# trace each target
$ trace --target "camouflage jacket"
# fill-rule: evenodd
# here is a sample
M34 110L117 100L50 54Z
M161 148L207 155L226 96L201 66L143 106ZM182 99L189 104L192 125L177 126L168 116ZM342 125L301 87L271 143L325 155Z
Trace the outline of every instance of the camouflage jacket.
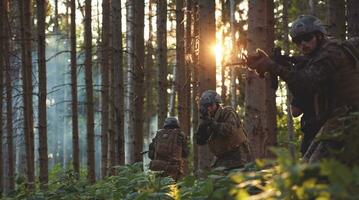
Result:
M181 155L181 157L184 158L188 157L189 153L189 144L188 138L184 135L182 131L180 131L179 136L178 134L180 140L180 144L179 144L182 157ZM152 139L152 141L149 146L149 151L148 155L150 159L154 160L159 158L155 158L155 152L159 150L157 148L156 150L155 143L156 137ZM157 131L157 134L162 131L165 131L166 129L159 129L161 130ZM172 129L167 129L169 130L174 130ZM169 143L168 145L170 145ZM173 146L172 148L174 148Z
M218 157L220 157L227 153L239 148L239 146L247 142L247 138L240 120L238 115L233 108L229 107L219 107L214 117L208 121L209 120L202 120L197 135L197 143L202 144L208 143L210 150ZM205 140L203 141L198 141L199 140Z
M315 111L317 116L326 116L331 114L335 109L344 105L352 105L359 101L359 70L355 63L353 58L346 48L344 48L341 42L334 40L325 40L321 46L311 55L309 57L309 61L303 69L299 71L281 66L277 66L274 72L282 78L288 85L295 96L305 96L309 94L315 94L314 103Z

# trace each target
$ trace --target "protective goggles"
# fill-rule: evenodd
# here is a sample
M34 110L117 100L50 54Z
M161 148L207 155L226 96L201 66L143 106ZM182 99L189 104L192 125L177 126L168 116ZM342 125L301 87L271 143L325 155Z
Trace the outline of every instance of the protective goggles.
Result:
M304 40L304 42L308 42L312 40L314 36L314 34L312 33L308 34L306 34L298 36L294 38L292 38L292 42L293 42L298 45L302 43Z

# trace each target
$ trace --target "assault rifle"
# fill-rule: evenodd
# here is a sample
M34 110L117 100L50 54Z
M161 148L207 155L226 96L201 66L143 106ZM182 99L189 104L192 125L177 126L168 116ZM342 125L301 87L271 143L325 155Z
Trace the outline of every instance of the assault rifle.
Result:
M273 54L269 56L270 58L278 64L283 66L294 67L303 63L307 61L307 58L303 56L291 56L283 54L282 53L282 49L278 47L277 47L273 49ZM254 63L260 59L263 55L257 50L257 54L250 56L243 54L243 60L242 58L239 62L233 63L229 63L224 66L235 66L246 67L251 64ZM271 82L271 86L273 89L277 89L278 85L278 80L277 76L273 75L270 75ZM263 78L265 74L259 74L260 77Z

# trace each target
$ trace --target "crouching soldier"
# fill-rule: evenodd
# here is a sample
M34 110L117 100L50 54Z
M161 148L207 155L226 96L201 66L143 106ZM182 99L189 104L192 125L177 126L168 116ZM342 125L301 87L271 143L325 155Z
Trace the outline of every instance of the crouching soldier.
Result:
M238 168L242 167L247 163L251 161L250 151L248 141L239 117L233 108L229 107L223 107L220 105L221 101L221 96L212 90L207 90L202 95L199 102L200 110L200 115L201 121L196 136L197 144L203 145L208 143L210 151L216 156L216 160L212 167L212 168L221 167L228 169Z
M180 128L178 120L174 117L169 117L165 120L163 129L158 130L155 137L149 146L149 157L152 161L150 163L150 169L154 171L163 171L163 176L171 176L174 180L178 180L183 174L183 165L184 159L188 157L189 151L186 136L182 132Z

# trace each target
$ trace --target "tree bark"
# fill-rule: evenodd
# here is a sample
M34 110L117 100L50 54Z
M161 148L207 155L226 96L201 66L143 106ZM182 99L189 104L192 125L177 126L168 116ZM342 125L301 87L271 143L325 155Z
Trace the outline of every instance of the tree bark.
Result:
M112 24L113 32L112 36L113 50L114 79L115 101L114 103L115 107L115 117L116 123L115 122L116 129L115 127L116 153L116 161L115 161L117 165L122 165L125 163L124 140L124 94L123 63L122 31L121 10L121 0L117 0L112 2Z
M231 55L231 59L233 63L236 63L238 59L238 52L236 35L237 31L236 27L236 23L237 23L235 18L236 6L236 0L230 0L230 18L231 32L232 48ZM230 69L230 74L231 80L230 78L231 88L231 105L235 110L237 107L238 102L237 99L237 86L236 82L237 78L237 72L236 68L232 67Z
M292 96L290 92L287 84L286 83L286 88L287 94L286 98L287 114L287 123L288 139L289 145L288 143L289 151L293 160L295 160L295 155L294 136L294 124L291 109L291 102ZM283 0L283 13L282 20L284 36L284 51L287 56L289 53L289 39L288 34L289 36L288 19L288 6L289 0Z
M77 85L77 52L76 47L77 43L76 36L76 0L71 0L71 25L70 29L71 55L71 90L72 102L71 106L72 114L72 139L73 167L74 171L77 175L78 178L80 174L80 160L79 156L80 152L79 141L78 115L78 108Z
M355 0L347 0L347 20L348 18L347 25L348 37L350 38L359 36L359 26L358 22L359 18L359 5L357 1Z
M2 127L3 121L3 117L2 113L3 107L3 87L4 89L3 80L3 73L6 66L5 63L5 55L8 49L4 48L5 46L5 39L6 41L5 32L5 11L6 13L5 5L5 1L1 0L0 1L0 112L1 110L0 119L0 197L2 196L3 190L3 185L4 187L3 180L4 180L3 171L4 166L3 159L3 131Z
M197 102L199 97L198 86L199 82L198 78L199 70L198 66L199 64L198 50L199 42L199 17L198 0L195 0L192 5L191 9L193 20L193 30L192 37L193 39L191 47L191 53L193 60L192 81L192 132L194 133L197 131L199 118L198 111L198 104ZM198 145L194 142L193 147L193 159L195 172L199 169L199 155L198 151L199 151ZM196 142L195 134L193 134L193 136L192 140Z
M345 18L345 1L343 0L328 0L327 20L327 24L329 25L328 29L328 33L336 38L344 40L345 38L346 31Z
M110 0L102 0L102 8L103 12L102 17L102 53L101 74L102 86L101 95L102 99L101 104L101 159L101 177L103 178L107 176L108 150L109 118L109 70L110 64L109 66L110 52L109 44L110 32Z
M46 80L46 62L45 53L46 49L45 38L46 40L45 33L45 23L46 6L45 1L37 0L37 16L38 24L37 22L38 32L38 59L39 81L39 154L40 174L39 172L40 188L43 190L47 190L48 176L48 166L47 145L47 127L46 108L47 88L46 90L47 85Z
M215 0L199 0L199 50L199 62L198 69L201 73L199 75L199 86L198 91L200 95L206 90L210 89L212 90L216 90L216 77L215 60L215 56L213 50L214 45L216 44L215 40L216 40L215 34L216 30L215 21ZM210 169L210 165L214 157L209 150L208 145L203 146L198 146L198 168L204 170Z
M168 72L167 69L167 0L157 0L157 42L158 50L157 48L158 70L159 74L158 87L158 128L162 127L164 121L167 115L167 90L168 86L167 77Z
M125 164L131 164L135 162L135 113L134 115L135 109L135 105L133 100L134 98L134 89L135 63L135 19L135 2L131 0L127 0L126 5L126 11L127 9L126 18L126 36L127 58L127 67L126 71L127 75L127 79L125 93L125 121L124 125L125 133Z
M8 193L14 191L15 187L15 178L14 174L15 170L14 165L14 158L13 135L13 120L12 97L12 82L11 78L12 76L10 62L10 37L9 10L8 11L9 5L9 0L4 0L3 8L0 10L3 14L2 19L4 20L3 23L3 30L4 35L3 38L3 45L0 46L4 46L4 60L6 75L5 74L6 94L6 116L7 120L6 121L7 143L7 155L8 153L7 160L8 164L7 173L7 186L6 188Z
M30 190L35 190L35 184L34 151L34 142L33 119L33 111L32 104L33 106L32 94L33 90L32 81L32 50L31 45L32 37L31 18L32 20L31 7L31 0L26 0L24 1L20 1L19 8L20 6L21 20L21 28L22 50L22 66L23 94L24 116L24 129L26 152L26 162L27 170L26 168L27 178L27 183Z
M87 119L87 177L90 183L95 183L95 160L94 137L94 119L93 96L93 90L92 67L92 43L91 14L91 0L85 0L85 17L84 21L85 25L84 37L85 51L85 71L86 97Z
M153 6L154 0L150 0L149 2L148 9L149 10L148 15L148 24L149 28L148 35L148 40L146 44L146 47L147 53L145 57L145 76L146 98L146 127L144 131L145 135L144 136L149 142L151 138L151 136L155 134L151 132L151 120L156 113L156 108L157 96L153 94L155 93L153 92L157 91L157 80L156 76L157 72L155 68L154 67L154 61L153 57L155 53L154 52L153 44L154 40L153 34L153 25L152 21L154 13L153 12Z
M245 102L245 128L250 141L251 150L254 158L264 158L270 156L268 148L276 143L275 138L275 118L276 114L275 105L275 92L273 88L271 88L270 77L266 77L265 79L261 79L258 75L251 71L247 71L246 75ZM257 1L249 1L248 22L248 53L254 53L256 48L261 48L268 52L270 51L273 44L273 1L267 1L261 0Z

